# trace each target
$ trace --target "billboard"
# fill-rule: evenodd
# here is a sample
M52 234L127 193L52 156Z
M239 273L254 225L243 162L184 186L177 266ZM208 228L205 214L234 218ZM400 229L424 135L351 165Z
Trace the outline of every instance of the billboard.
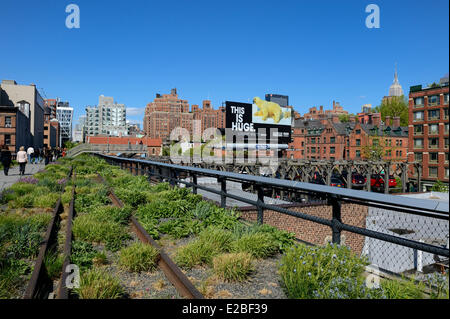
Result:
M279 144L284 146L281 148L287 148L287 144L290 143L291 133L291 126L292 120L290 108L283 108L277 103L265 101L255 96L252 104L246 103L226 101L226 128L232 131L233 136L244 137L248 140L256 141L256 134L263 132L258 139L258 144L265 143ZM232 143L230 142L227 137L227 142Z

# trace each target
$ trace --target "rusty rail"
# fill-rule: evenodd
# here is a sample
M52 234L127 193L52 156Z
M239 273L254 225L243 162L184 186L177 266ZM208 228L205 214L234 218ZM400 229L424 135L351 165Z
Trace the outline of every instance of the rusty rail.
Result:
M45 257L51 245L56 242L59 223L60 221L60 216L63 206L61 202L61 194L52 213L52 218L47 229L44 239L40 244L39 254L35 262L35 265L29 282L26 289L23 299L43 299L48 298L48 294L53 290L53 281L49 278L47 270L45 266ZM73 167L71 167L68 177L72 176ZM63 192L67 182L67 180L63 187Z
M168 279L182 296L188 299L204 299L204 297L175 263L171 259L156 242L145 230L133 215L131 221L132 230L133 230L142 242L150 244L160 252L160 257L158 261L158 266L164 273ZM113 203L118 207L122 207L124 206L120 199L115 194L111 187L109 196ZM101 175L98 175L99 179L104 183L106 182Z
M75 186L74 183L72 190L72 197L71 201L69 205L69 211L67 219L66 234L63 255L64 255L64 259L61 276L57 290L56 299L69 299L69 291L65 283L69 274L68 274L66 270L68 265L71 263L70 260L72 245L72 230L74 215ZM75 180L76 175L74 175Z

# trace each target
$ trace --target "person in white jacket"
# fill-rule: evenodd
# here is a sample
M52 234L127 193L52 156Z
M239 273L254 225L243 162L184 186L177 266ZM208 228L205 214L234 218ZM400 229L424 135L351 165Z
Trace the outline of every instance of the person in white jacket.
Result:
M26 153L23 146L21 146L18 153L17 154L17 160L21 169L19 169L20 175L24 175L25 173L25 168L27 161L27 151ZM34 153L34 150L33 151Z
M27 150L28 160L29 163L32 163L32 158L34 153L34 149L31 145Z

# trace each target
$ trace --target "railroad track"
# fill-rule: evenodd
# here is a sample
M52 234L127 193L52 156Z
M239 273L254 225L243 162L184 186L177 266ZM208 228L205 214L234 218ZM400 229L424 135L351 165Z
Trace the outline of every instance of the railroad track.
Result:
M59 229L63 207L60 194L60 196L53 210L51 219L43 240L40 244L39 253L34 266L32 274L27 286L23 299L47 299L49 295L53 290L53 281L49 276L45 264L45 256L50 250L54 248L57 243L57 234ZM73 172L73 167L71 167L68 176L68 181ZM63 185L61 194L63 194L67 180Z
M149 244L155 248L160 252L160 257L158 260L158 267L163 271L167 278L184 298L191 299L204 299L204 297L195 287L187 277L156 242L145 230L141 224L137 220L134 216L131 216L131 228L142 242ZM109 196L114 205L120 208L124 206L120 199L115 194L113 189L109 188L110 191ZM98 180L108 186L102 176L98 175Z
M70 299L70 291L66 284L70 273L66 271L71 263L71 256L73 236L72 232L73 222L76 215L75 206L76 189L74 184L72 188L72 195L68 211L64 246L63 251L64 259L60 278L55 290L53 282L48 276L44 260L46 254L56 243L56 235L58 231L61 218L60 216L63 208L60 197L54 209L51 221L48 228L44 239L41 245L32 276L28 284L24 299L47 299L52 293L55 299ZM203 299L203 296L174 262L170 258L145 230L135 217L131 215L130 222L131 229L142 242L151 245L159 251L158 267L164 273L168 280L175 288L180 295L187 299ZM109 190L109 197L112 201L113 205L120 208L124 206L118 197L114 194L114 190L109 187L101 175L98 175L97 181L107 186ZM76 172L74 172L74 179L76 176ZM70 175L72 175L72 168Z

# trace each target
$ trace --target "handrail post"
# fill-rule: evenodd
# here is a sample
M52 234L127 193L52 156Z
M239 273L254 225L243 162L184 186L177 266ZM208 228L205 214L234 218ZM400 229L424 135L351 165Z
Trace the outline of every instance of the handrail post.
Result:
M218 177L218 179L217 179L221 186L221 206L222 208L226 208L226 179L222 177Z
M197 175L195 172L192 176L192 181L194 185L193 186L193 194L197 194Z
M264 209L261 205L261 203L264 203L264 194L262 186L258 185L257 188L257 197L258 195L257 204L257 223L259 224L263 224L264 220Z
M341 242L341 229L340 224L342 223L341 216L341 203L336 196L332 196L329 200L330 203L332 207L332 227L331 225L332 231L332 243L340 244Z

